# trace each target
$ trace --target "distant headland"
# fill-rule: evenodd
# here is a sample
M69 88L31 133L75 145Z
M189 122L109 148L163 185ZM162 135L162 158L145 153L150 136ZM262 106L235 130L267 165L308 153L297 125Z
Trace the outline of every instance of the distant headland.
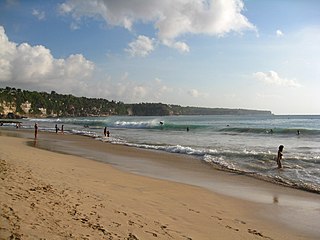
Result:
M184 106L158 103L142 103L128 104L118 101L97 98L77 97L70 94L59 94L54 91L50 93L24 90L8 87L4 88L0 88L0 118L15 119L27 117L76 117L99 116L125 115L132 116L155 116L178 115L272 115L272 111L241 109L217 108L209 108Z

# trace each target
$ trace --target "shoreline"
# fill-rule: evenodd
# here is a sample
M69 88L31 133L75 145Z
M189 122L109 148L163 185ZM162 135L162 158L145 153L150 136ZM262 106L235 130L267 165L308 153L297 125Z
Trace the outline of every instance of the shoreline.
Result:
M106 163L125 171L142 175L194 185L198 185L189 181L181 176L180 172L182 168L188 170L192 169L194 175L194 170L202 176L205 172L207 179L213 172L221 178L219 184L223 184L222 182L230 182L229 178L241 178L240 183L244 183L246 188L249 186L253 188L257 185L264 190L269 190L272 185L272 191L285 192L289 192L293 189L297 190L302 193L302 196L310 194L315 194L320 196L318 192L283 184L280 182L274 182L267 179L240 172L215 168L205 162L201 161L196 157L183 154L178 154L159 150L151 149L138 148L120 144L111 144L106 141L97 140L89 136L70 134L63 134L64 138L61 140L61 135L48 132L41 132L42 138L37 147L47 150L57 152L74 155ZM251 196L246 196L222 189L220 193L247 200L258 202L265 201L255 198L256 192L252 192ZM13 130L9 134L17 134L27 138L32 139L32 146L33 140L32 130ZM220 185L218 189L201 183L200 186L216 191L220 191ZM169 174L165 174L173 168L176 170ZM106 159L104 155L110 155L112 158ZM131 161L124 161L124 158L129 158ZM148 168L148 163L151 163L151 168ZM166 169L169 164L171 169ZM237 184L232 180L232 185ZM170 161L173 157L176 161ZM213 180L217 181L216 176ZM159 171L161 169L166 172ZM118 160L121 160L120 165Z
M320 232L311 224L316 224L318 219L314 219L309 225L310 218L317 217L309 214L320 209L318 195L275 185L235 174L229 174L210 169L197 161L173 154L138 149L94 141L93 139L86 139L81 136L59 135L41 132L37 144L44 142L51 151L64 150L72 150L72 143L78 149L82 149L81 157L45 151L39 148L23 147L24 151L41 151L43 155L59 155L59 158L78 158L86 162L87 166L99 165L99 168L107 168L108 172L113 171L130 178L139 178L141 182L137 181L143 188L153 181L160 183L158 187L151 187L150 194L161 190L164 186L173 187L180 195L187 194L179 189L191 188L192 193L213 195L222 199L221 206L217 211L225 210L224 202L232 203L234 210L228 213L240 218L254 219L260 229L260 223L268 234L250 228L232 227L232 221L227 226L231 227L223 233L229 235L229 230L242 236L259 237L259 233L273 239L282 239L292 231L290 239L315 239L320 236ZM24 135L19 144L24 141L32 141L32 131L7 131L14 135ZM199 204L194 197L189 204L193 204L193 208L202 208L201 200ZM201 182L214 181L214 186L201 186ZM196 183L185 182L191 177L184 174L192 173L192 180L198 179ZM147 169L150 173L141 172L141 166L152 166ZM236 195L227 194L226 189L230 192L239 191ZM157 177L163 173L163 169L167 171L167 176ZM107 162L96 157L100 154L102 158L108 158ZM119 165L119 160L126 163L125 167ZM210 239L209 235L200 237L200 239ZM95 157L89 154L93 152L99 152ZM129 183L122 185L127 191ZM246 199L240 195L249 195L250 199ZM116 194L121 194L118 189L114 189ZM7 137L0 134L1 138L12 139ZM175 180L169 175L177 175ZM223 188L224 191L217 191L217 188ZM162 199L166 203L171 202L167 199ZM245 205L243 212L240 206ZM46 144L46 138L51 139ZM180 199L175 194L174 199ZM207 177L209 172L212 178ZM136 210L136 205L131 207ZM152 201L158 201L156 197ZM55 171L60 167L56 166ZM286 226L282 225L287 221ZM254 214L251 209L255 209ZM201 233L192 233L196 235ZM236 237L232 235L231 239ZM87 160L82 157L91 159ZM162 180L154 179L161 178Z

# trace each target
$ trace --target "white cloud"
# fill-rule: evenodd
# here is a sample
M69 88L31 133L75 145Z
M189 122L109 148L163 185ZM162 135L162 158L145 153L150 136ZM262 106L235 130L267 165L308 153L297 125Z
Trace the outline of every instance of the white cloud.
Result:
M129 44L129 48L126 49L127 52L132 56L137 56L144 57L150 54L154 49L154 40L149 38L145 36L140 35L136 40L130 43Z
M7 81L11 79L13 69L12 68L11 64L11 60L14 56L16 48L16 45L8 40L8 38L5 33L4 29L1 25L0 28L0 82L3 81Z
M200 90L195 89L191 89L187 91L187 94L192 97L195 98L199 98L201 97L206 98L207 96L208 95L204 93L199 91Z
M36 9L33 9L32 14L34 16L38 18L38 20L44 20L45 18L45 12L44 11L40 11Z
M185 53L190 51L190 50L189 46L185 43L180 41L175 42L171 40L163 40L162 43L167 46L178 50L181 53Z
M71 12L73 7L71 3L71 1L69 4L63 3L59 5L59 9L60 13L65 14L67 14Z
M164 84L162 80L159 78L155 78L153 82L154 83L151 83L153 88L154 100L158 101L162 99L164 95L168 93L172 93L173 91L173 89Z
M276 34L278 37L282 37L284 35L282 31L281 30L277 30L276 33Z
M188 91L188 94L193 97L195 97L195 98L199 96L199 94L198 90L194 89L192 89Z
M70 25L70 29L72 30L76 30L80 29L80 27L78 23L74 22L73 21Z
M148 89L146 89L146 87L142 85L135 85L132 90L133 92L133 98L136 99L140 97L143 98L145 97L148 91Z
M273 71L268 71L270 72L257 72L253 74L254 78L259 81L261 81L267 84L272 85L290 87L301 87L301 85L295 81L293 80L280 77L277 72Z
M161 79L157 78L144 83L138 83L130 79L129 73L125 72L118 79L114 79L110 76L101 77L96 70L94 63L88 60L82 54L73 54L65 58L57 59L52 56L50 50L40 45L32 46L27 43L17 44L9 40L5 32L4 28L0 25L0 86L13 86L17 88L29 89L43 91L49 91L54 90L63 93L74 94L78 96L99 97L111 99L118 99L122 101L129 102L158 101L162 99L165 94L173 90L165 85ZM151 49L147 50L143 50L147 52Z
M182 52L188 52L189 48L186 43L175 40L185 34L203 34L220 37L232 32L236 32L240 33L246 30L256 30L256 28L242 13L244 8L244 4L242 0L181 0L177 1L167 0L137 0L123 1L101 0L68 0L60 6L60 11L64 14L70 14L78 23L83 17L87 17L104 20L108 24L112 26L120 26L132 31L135 22L149 23L153 24L154 28L157 32L158 38L160 42L170 47L177 49Z
M172 92L173 90L165 85L158 77L154 79L149 82L142 82L138 83L130 79L128 73L124 73L122 78L117 80L110 78L103 80L105 81L98 82L95 86L96 92L92 93L94 97L104 97L108 96L108 98L115 99L120 99L125 102L155 102L162 101L165 95L166 94Z
M2 26L0 26L0 82L11 82L25 87L29 86L30 87L44 86L65 92L77 86L81 85L81 82L89 80L94 70L94 64L90 61L86 59L80 54L71 55L64 59L55 59L51 54L50 50L41 45L31 46L27 43L23 43L19 45L9 41Z

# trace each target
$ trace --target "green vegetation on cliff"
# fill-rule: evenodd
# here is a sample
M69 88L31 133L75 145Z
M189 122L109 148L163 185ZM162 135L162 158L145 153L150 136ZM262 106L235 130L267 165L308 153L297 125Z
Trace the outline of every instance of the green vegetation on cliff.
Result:
M238 109L212 108L184 107L177 105L171 105L159 103L150 103L128 104L121 102L110 101L102 98L96 98L76 97L72 95L59 94L54 91L50 93L24 90L7 87L5 88L0 88L0 116L4 118L11 114L10 116L31 116L54 117L65 117L70 116L74 117L85 116L97 116L120 115L152 116L167 115L227 115L234 114L238 115L251 114L257 114L270 115L271 111L265 111Z

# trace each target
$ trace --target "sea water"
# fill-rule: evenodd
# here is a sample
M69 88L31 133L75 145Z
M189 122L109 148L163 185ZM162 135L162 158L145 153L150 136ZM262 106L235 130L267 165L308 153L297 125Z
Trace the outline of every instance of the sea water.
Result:
M313 192L320 193L320 116L279 116L273 115L235 116L231 115L225 116L218 116L163 116L147 117L125 116L93 117L46 119L27 119L23 121L22 127L32 129L34 122L38 123L40 131L55 131L55 123L60 128L64 125L64 133L86 135L98 140L140 148L151 149L173 153L190 155L199 160L204 162L212 167L227 171L236 172L280 184ZM283 158L283 169L277 169L277 165L275 160L279 145L284 145ZM104 126L111 132L109 139L103 135Z

